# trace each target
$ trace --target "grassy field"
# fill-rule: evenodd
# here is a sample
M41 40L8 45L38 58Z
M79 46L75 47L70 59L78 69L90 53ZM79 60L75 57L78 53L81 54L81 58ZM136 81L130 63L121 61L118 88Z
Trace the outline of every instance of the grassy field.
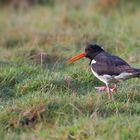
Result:
M76 54L83 51L87 43L92 42L96 42L102 45L106 50L123 58L134 67L140 67L140 11L138 1L129 2L125 2L115 6L110 5L98 4L94 1L89 0L82 2L79 0L77 2L71 1L65 1L52 6L35 6L31 8L15 10L10 7L1 7L0 18L0 139L27 140L75 140L136 140L140 140L140 79L133 79L120 84L117 92L114 96L114 101L109 101L106 93L100 93L96 92L94 87L98 85L104 85L94 77L89 69L89 60L84 59L79 62L72 65L65 64L67 59Z

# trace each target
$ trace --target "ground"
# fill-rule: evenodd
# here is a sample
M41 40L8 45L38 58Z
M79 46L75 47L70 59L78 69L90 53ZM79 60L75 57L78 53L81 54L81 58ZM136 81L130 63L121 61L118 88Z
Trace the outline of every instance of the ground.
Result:
M120 56L136 68L140 68L140 26L139 22L140 16L140 10L136 2L129 2L125 4L121 4L114 7L108 5L107 7L88 0L87 2L83 3L66 2L48 6L36 6L25 9L14 9L10 7L1 7L0 18L0 138L3 139L25 140L30 139L36 139L43 140L47 139L62 140L92 140L96 139L101 140L140 140L140 79L133 79L120 84L118 90L114 95L114 101L108 100L107 93L97 93L94 86L104 85L93 76L89 68L89 59L84 59L72 65L66 65L67 59L74 55L84 51L86 44L90 42L96 42L103 46L109 52Z

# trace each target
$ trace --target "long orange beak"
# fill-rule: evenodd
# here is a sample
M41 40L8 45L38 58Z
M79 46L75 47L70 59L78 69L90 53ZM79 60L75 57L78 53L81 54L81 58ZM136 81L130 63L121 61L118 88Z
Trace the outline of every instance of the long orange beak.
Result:
M66 62L69 64L70 64L80 59L81 59L87 55L87 53L85 52L80 54L79 54L73 57Z

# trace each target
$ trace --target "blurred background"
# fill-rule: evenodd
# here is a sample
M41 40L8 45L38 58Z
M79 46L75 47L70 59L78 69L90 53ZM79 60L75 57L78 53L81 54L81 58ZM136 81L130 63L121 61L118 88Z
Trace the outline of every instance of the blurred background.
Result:
M27 0L0 0L0 45L3 49L3 53L0 57L4 58L8 58L12 59L15 55L18 58L20 51L22 55L31 55L37 51L48 52L53 52L54 56L59 50L60 56L67 57L71 56L77 50L81 51L86 44L90 42L97 42L105 46L109 50L119 54L125 57L127 57L128 52L131 52L132 56L128 58L133 61L137 61L137 57L138 55L133 58L133 54L139 52L135 50L137 50L139 46L139 38L140 26L139 21L140 15L139 4L140 4L139 0L133 0L135 1L127 0L88 0L84 1L80 0ZM14 51L14 56L9 52Z

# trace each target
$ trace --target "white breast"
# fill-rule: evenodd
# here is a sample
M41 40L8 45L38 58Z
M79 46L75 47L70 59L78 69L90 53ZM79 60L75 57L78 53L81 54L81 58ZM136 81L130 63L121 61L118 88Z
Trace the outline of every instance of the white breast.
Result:
M112 77L108 75L104 75L100 76L92 69L92 66L91 68L92 72L95 76L96 77L101 81L105 83L107 86L109 82L111 78Z
M112 76L107 75L103 75L101 76L96 73L92 68L92 64L95 64L97 62L93 59L91 62L91 70L92 72L95 76L96 77L101 81L105 83L106 84L108 84L109 80L111 77Z

